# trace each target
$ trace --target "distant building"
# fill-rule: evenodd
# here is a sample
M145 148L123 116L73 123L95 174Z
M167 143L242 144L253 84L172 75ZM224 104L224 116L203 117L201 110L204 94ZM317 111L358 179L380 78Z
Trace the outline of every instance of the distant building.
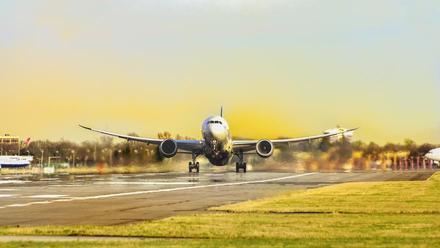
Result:
M0 136L0 144L3 145L18 145L20 141L20 138L17 136L11 136L8 134L3 135L5 136Z
M17 136L11 136L8 134L4 134L6 135L0 136L0 155L9 154L17 154L19 153L20 145L20 138Z

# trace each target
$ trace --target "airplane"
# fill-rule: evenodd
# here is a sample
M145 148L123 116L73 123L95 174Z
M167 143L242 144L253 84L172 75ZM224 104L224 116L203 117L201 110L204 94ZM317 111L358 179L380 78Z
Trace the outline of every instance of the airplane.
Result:
M435 164L439 165L440 163L440 148L435 148L437 149L433 149L428 152L425 156L427 158L434 161Z
M341 128L340 126L337 126L337 128L335 128L324 131L324 134L334 134L334 136L329 137L329 141L332 143L342 139L343 138L345 138L350 143L354 135L354 131L351 131L345 128Z
M192 155L192 161L189 162L188 168L190 173L194 170L199 174L199 162L196 161L199 156L203 155L208 159L210 163L216 166L224 166L228 164L233 156L237 156L236 169L237 174L242 170L245 174L247 169L247 164L244 159L244 155L251 154L256 154L263 158L268 158L273 154L275 146L282 144L295 143L303 142L343 135L350 138L357 128L351 129L340 129L319 135L298 138L276 139L246 140L233 140L230 132L228 123L223 116L223 108L221 108L220 115L209 117L202 122L202 140L186 140L164 139L149 138L137 137L109 132L95 129L81 125L78 125L82 128L102 134L119 138L129 141L142 142L148 144L157 145L160 153L163 157L170 158L174 156L178 153Z

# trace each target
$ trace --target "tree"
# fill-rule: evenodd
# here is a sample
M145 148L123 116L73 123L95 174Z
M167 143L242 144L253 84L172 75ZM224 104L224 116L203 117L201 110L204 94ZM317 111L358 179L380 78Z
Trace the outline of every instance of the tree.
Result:
M331 143L329 139L327 138L325 138L321 140L319 144L319 150L323 151L321 152L326 152L330 149L331 145Z
M429 152L431 150L435 148L437 146L435 146L431 144L426 143L424 144L423 144L417 148L417 154L418 156L422 156Z
M410 156L417 156L417 146L415 142L413 140L409 139L405 139L404 142L404 148L405 150L410 152Z
M380 152L381 154L381 147L377 144L373 142L370 142L366 148L365 152L363 153L367 156L372 156L370 157L374 160L377 160L379 157Z

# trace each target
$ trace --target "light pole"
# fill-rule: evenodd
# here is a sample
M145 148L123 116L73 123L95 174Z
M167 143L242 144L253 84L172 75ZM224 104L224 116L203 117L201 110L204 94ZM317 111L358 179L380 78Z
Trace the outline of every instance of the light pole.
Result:
M44 151L43 149L42 149L40 150L41 152L40 167L43 167Z
M96 163L97 157L97 142L95 142L94 146L93 159L94 163Z
M87 165L88 163L89 157L90 149L87 149L86 152L86 156L84 158L84 165Z
M75 150L71 150L72 156L72 162L73 160L72 164L74 168L75 166Z

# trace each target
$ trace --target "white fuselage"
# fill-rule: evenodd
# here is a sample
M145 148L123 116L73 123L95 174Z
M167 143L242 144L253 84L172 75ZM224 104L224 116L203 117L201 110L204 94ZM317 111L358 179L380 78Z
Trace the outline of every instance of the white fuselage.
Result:
M438 162L439 160L440 162L440 148L435 148L437 149L434 149L428 152L425 156L427 158Z
M205 143L204 150L204 154L213 165L222 166L227 164L233 155L232 144L232 140L228 125L226 121L223 117L217 116L212 116L203 121L202 128L202 135Z

